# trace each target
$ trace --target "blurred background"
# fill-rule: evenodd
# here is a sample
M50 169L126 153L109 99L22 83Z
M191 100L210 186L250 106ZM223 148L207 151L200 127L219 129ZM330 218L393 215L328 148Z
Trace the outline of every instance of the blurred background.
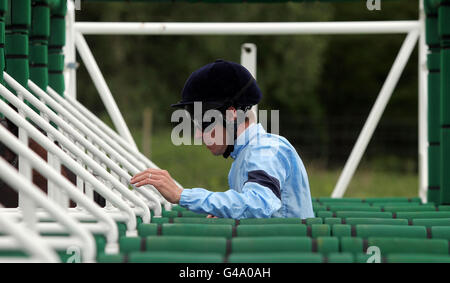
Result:
M178 101L185 81L194 70L219 58L240 63L240 48L243 43L255 43L258 49L257 79L264 96L258 108L280 110L280 134L286 137L296 148L306 167L313 197L330 195L364 123L406 35L228 36L135 36L85 35L91 49L139 148L160 167L165 169L186 188L201 187L214 191L228 190L227 176L232 160L212 156L204 146L173 146L170 136L173 125L170 121L172 111L170 104ZM418 18L418 1L396 1L382 0L382 11L368 11L365 1L329 3L234 4L171 3L82 3L81 11L76 11L76 21L217 22L271 22L414 20ZM418 86L417 51L416 47L347 191L345 197L418 196ZM112 127L110 119L85 68L81 62L77 75L77 98Z

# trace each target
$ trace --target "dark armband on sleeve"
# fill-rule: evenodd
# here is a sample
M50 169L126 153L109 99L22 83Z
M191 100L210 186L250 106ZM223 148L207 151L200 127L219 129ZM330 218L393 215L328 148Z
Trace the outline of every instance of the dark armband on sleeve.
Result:
M269 188L275 195L277 197L281 200L281 198L280 183L278 179L269 175L268 173L263 170L256 170L248 172L248 179L244 184L248 182L253 182L265 187Z

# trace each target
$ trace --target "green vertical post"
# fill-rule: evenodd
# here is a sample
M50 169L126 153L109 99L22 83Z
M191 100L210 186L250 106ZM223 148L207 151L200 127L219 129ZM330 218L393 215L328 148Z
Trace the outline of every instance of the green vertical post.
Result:
M440 98L440 40L438 32L438 15L435 1L429 0L425 0L424 4L426 16L426 44L428 45L429 51L427 58L428 74L428 193L427 197L429 202L440 203L441 185L441 181L440 177L441 173L440 164L441 149L440 136L440 104L439 106Z
M441 129L440 133L441 145L440 168L441 189L440 198L441 204L450 204L450 0L441 0L438 10L438 28L440 39L441 50L440 63L441 72L440 81L440 123Z
M29 62L30 70L30 79L42 89L45 90L48 85L48 42L50 34L50 8L48 4L48 0L35 0L32 4L32 16L30 32L30 58Z
M49 86L51 87L62 96L64 95L65 87L63 71L64 69L64 59L63 48L65 44L65 18L67 11L67 4L65 0L62 0L58 2L53 1L51 8L51 19L50 34L48 54L48 60Z

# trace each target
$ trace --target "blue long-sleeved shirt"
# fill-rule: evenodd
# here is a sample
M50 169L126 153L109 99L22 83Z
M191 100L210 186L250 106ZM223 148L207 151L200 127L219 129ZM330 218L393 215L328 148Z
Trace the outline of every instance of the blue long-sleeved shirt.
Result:
M302 161L293 146L283 137L265 132L261 124L251 124L236 140L234 149L230 156L234 159L228 177L230 190L223 192L212 192L202 188L183 189L179 204L194 212L211 214L218 217L239 219L249 218L289 217L310 218L314 216L307 173Z

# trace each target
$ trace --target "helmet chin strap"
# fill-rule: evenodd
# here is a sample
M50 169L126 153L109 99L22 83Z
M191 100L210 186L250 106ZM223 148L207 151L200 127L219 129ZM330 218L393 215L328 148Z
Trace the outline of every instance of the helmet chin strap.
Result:
M226 160L234 149L234 145L235 141L237 138L237 127L238 129L237 121L235 120L232 122L228 122L225 118L223 123L227 132L226 141L227 147L223 155L223 156ZM233 124L233 128L230 130L229 128L231 127L227 127L227 124L231 124L232 123ZM233 139L230 138L233 137Z

